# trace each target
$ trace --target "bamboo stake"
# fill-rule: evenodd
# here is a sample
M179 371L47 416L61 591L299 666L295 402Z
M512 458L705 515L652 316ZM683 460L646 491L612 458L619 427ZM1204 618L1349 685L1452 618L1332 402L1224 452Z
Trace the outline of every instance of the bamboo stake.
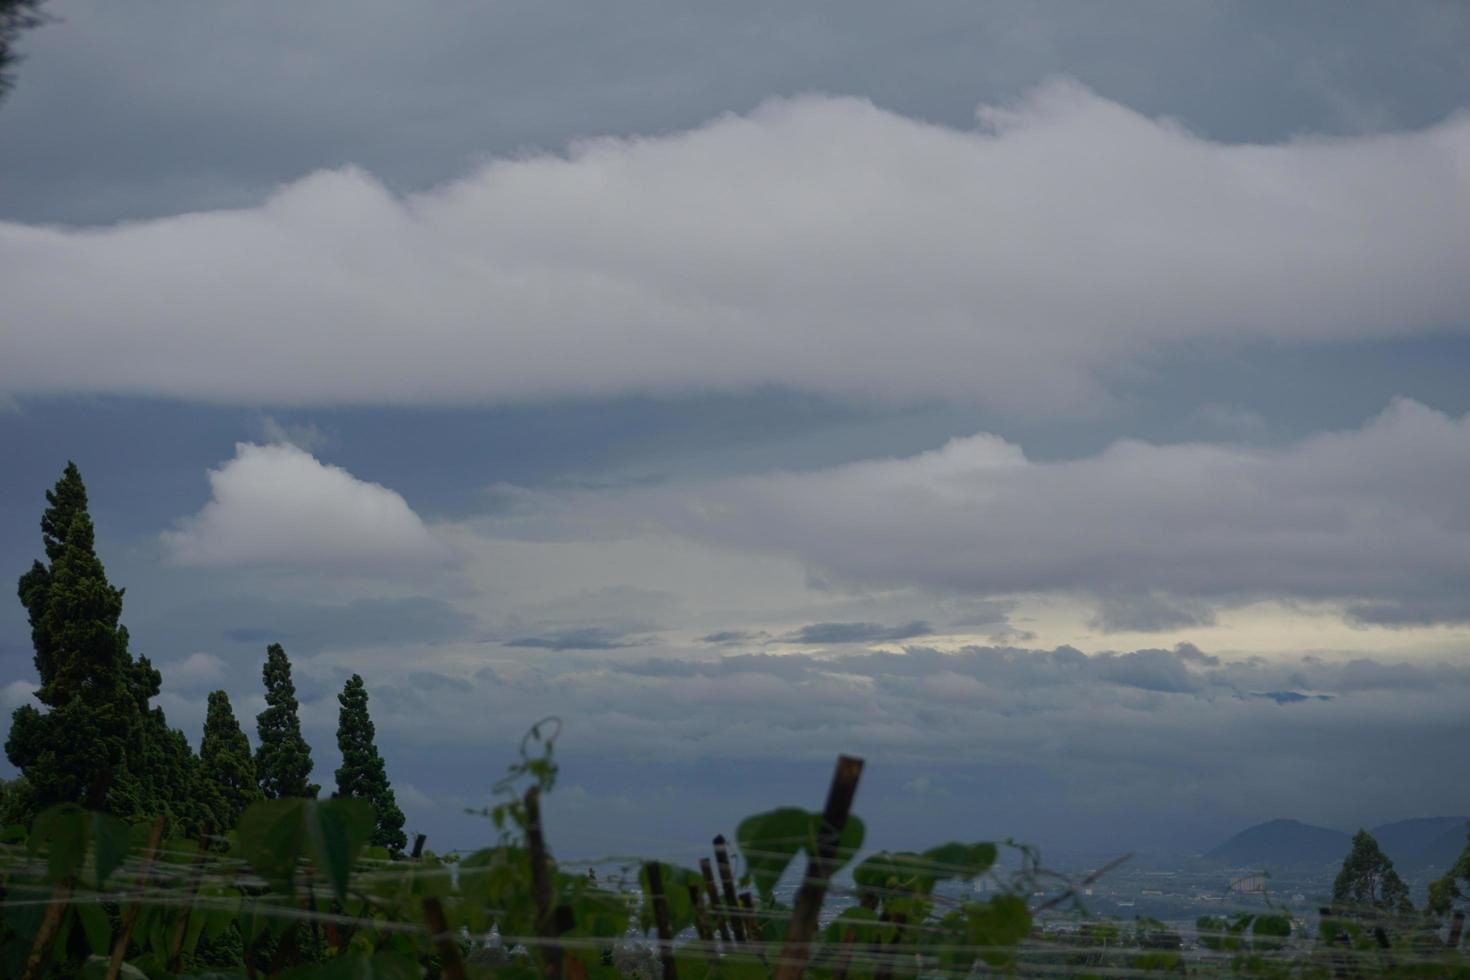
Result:
M648 879L657 934L663 980L677 980L677 968L673 950L673 937L668 915L668 910L660 864L656 861L645 863L644 868Z
M707 943L713 941L713 933L709 923L709 917L705 909L700 886L690 881L687 886L688 895L693 913L696 932L700 940Z
M424 918L439 956L443 976L448 980L466 980L466 973L459 946L448 925L441 901L436 897L430 896L423 899L422 906ZM418 839L422 841L423 835Z
M131 933L141 909L141 899L136 899L125 909L111 952L105 980L117 980L125 957ZM138 880L140 889L146 889L149 883L151 870L156 850L161 840L165 825L165 816L159 815L152 826L143 857L142 865Z
M185 907L183 914L176 924L169 945L168 969L172 972L178 972L180 966L181 950L188 923L192 913L191 903L198 890L202 879L204 862L207 852L212 828L206 824L201 830L198 847L192 864Z
M700 869L704 880L707 897L714 916L720 937L723 943L728 944L732 941L731 933L724 914L717 889L710 859L703 857L700 861Z
M723 891L724 904L728 912L728 920L736 942L745 942L746 938L739 910L740 906L736 895L733 876L730 864L727 843L723 835L719 835L714 838L713 843Z
M846 824L863 766L862 760L845 755L838 758L829 790L818 835L818 853L811 857L803 883L796 897L791 921L780 960L776 966L773 980L796 980L801 976L810 953L810 945L817 926L821 906L830 877L835 867L835 859L842 832Z
M63 916L74 887L74 878L70 876L55 885L40 926L28 957L21 980L35 980L40 977L49 958Z
M527 842L531 866L532 894L536 909L537 935L550 941L544 944L547 976L552 980L561 980L564 968L564 953L558 937L572 925L572 916L570 908L552 906L553 889L539 806L539 787L531 786L524 796Z

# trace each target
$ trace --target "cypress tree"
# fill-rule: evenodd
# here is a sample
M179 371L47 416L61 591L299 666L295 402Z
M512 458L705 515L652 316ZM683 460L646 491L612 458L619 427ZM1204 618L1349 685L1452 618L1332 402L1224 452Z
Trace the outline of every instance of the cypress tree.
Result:
M29 704L17 709L5 747L9 759L23 772L29 795L22 807L29 812L60 802L104 803L109 811L125 817L164 815L171 817L170 832L190 831L198 827L197 761L182 734L169 728L161 709L148 707L159 692L160 677L146 657L132 659L127 629L119 624L124 590L111 587L96 550L85 485L75 464L69 462L56 486L45 494L49 505L40 519L46 562L37 561L19 580L18 594L28 613L40 686L35 697L50 710L44 714ZM18 809L11 818L27 819Z
M208 708L200 754L200 761L205 779L218 798L220 830L234 827L246 806L263 798L256 781L256 769L247 739L234 714L227 693L221 690L209 693Z
M29 704L16 710L6 748L9 759L24 773L39 807L67 801L102 805L117 774L128 772L128 748L137 744L142 721L134 694L135 667L127 651L127 632L119 626L123 591L112 587L95 552L94 529L88 512L85 488L75 464L69 463L56 487L46 495L49 505L42 518L43 541L49 565L36 561L19 582L18 594L28 613L39 681L36 698L51 710L44 714ZM133 793L119 792L124 809L131 809Z
M262 669L267 709L257 716L258 746L255 759L258 783L264 797L269 799L307 797L315 798L321 787L308 781L313 767L308 744L302 738L289 658L280 644L271 644L267 649L267 659Z
M1374 837L1365 830L1360 830L1353 838L1351 849L1334 883L1333 905L1345 909L1369 910L1397 914L1406 914L1412 911L1408 887L1395 870L1391 860L1383 853Z
M395 855L400 854L407 842L403 829L405 818L397 803L386 775L385 765L375 746L375 730L367 709L368 696L360 676L355 674L346 682L343 692L338 696L340 707L337 740L344 764L336 770L337 796L363 798L371 803L377 815L377 824L370 843L386 848Z

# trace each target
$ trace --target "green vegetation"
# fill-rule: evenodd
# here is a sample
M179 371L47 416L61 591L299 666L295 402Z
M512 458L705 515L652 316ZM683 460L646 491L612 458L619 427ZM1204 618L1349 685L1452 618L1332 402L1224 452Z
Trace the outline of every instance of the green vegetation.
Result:
M353 674L338 697L340 705L337 739L343 762L336 772L337 796L367 800L372 806L377 818L370 843L385 848L393 855L401 854L406 844L406 837L402 829L405 819L387 779L386 768L375 744L375 730L367 709L368 696L361 677Z
M255 766L246 737L234 715L227 693L215 690L208 695L208 708L200 754L201 765L211 795L217 798L216 811L222 827L234 827L248 805L263 798L257 783Z
M271 644L267 649L267 659L262 671L267 709L257 716L258 747L255 760L256 773L261 791L266 799L295 798L316 798L321 787L308 781L313 767L309 747L302 736L289 658L280 644Z
M1408 887L1394 869L1392 862L1381 850L1373 836L1363 829L1353 837L1352 847L1334 883L1333 902L1337 907L1395 914L1409 914L1412 910Z

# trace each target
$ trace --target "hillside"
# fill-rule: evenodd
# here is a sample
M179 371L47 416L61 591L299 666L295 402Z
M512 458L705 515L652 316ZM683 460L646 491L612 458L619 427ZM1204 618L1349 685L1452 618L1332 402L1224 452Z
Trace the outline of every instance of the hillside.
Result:
M1351 834L1340 830L1312 825L1289 819L1277 819L1244 829L1206 854L1207 859L1239 867L1283 867L1332 866L1341 862L1351 846ZM1416 877L1437 874L1452 863L1466 843L1466 817L1417 818L1384 824L1369 830L1401 872Z
M1381 847L1401 872L1416 875L1423 872L1438 874L1454 862L1466 843L1466 816L1420 818L1385 824L1371 830Z
M1206 854L1206 858L1234 866L1269 867L1320 865L1340 861L1349 849L1351 837L1342 831L1312 825L1290 819L1276 819L1243 830Z

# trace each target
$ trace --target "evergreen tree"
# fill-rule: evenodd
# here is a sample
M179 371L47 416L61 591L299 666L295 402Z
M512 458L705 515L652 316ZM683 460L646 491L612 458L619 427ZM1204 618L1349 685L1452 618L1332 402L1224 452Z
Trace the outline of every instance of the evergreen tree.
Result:
M50 710L44 714L29 704L16 710L6 747L7 756L26 775L28 812L60 802L104 803L109 811L125 817L171 815L171 833L197 827L197 762L182 734L168 728L162 711L148 704L159 693L160 677L146 658L132 659L127 629L119 624L124 590L111 587L96 551L85 486L76 465L69 462L60 480L46 495L48 506L40 520L47 563L37 562L20 578L18 592L30 622L39 687L35 697Z
M405 821L388 781L384 763L375 746L375 730L367 710L368 696L360 676L354 674L347 682L338 699L341 706L337 739L344 764L336 770L337 796L363 798L371 803L377 815L377 824L370 843L385 847L395 855L401 853L408 842L402 828Z
M1381 850L1374 837L1365 830L1360 830L1353 838L1351 849L1335 881L1333 891L1333 905L1345 909L1370 910L1395 914L1406 914L1412 911L1408 887L1396 872L1390 859Z
M258 746L255 759L258 783L266 799L316 797L321 787L308 781L313 767L308 744L302 738L289 658L280 644L271 644L267 649L267 660L263 667L263 677L267 707L257 718Z
M219 690L209 693L207 714L200 754L200 761L205 779L218 794L220 830L234 827L246 806L263 798L257 783L255 766L248 741L235 716L226 692Z
M50 505L42 517L43 542L49 565L36 561L19 582L18 594L28 613L40 684L35 697L50 709L45 715L29 704L16 710L5 749L12 762L23 771L40 807L68 801L102 805L116 775L127 770L127 748L137 742L141 721L133 689L135 667L127 651L127 632L118 626L123 592L110 586L94 546L94 529L88 512L85 488L75 464L69 463L56 487L46 495Z
M19 58L12 46L21 31L38 26L45 21L39 10L43 0L0 0L0 100L13 85L12 68Z
M1467 841L1457 859L1444 875L1429 884L1427 910L1432 915L1442 916L1451 912L1455 901L1467 897L1467 891L1461 889L1462 883L1470 890L1470 832L1467 832ZM1469 824L1466 831L1470 831Z

